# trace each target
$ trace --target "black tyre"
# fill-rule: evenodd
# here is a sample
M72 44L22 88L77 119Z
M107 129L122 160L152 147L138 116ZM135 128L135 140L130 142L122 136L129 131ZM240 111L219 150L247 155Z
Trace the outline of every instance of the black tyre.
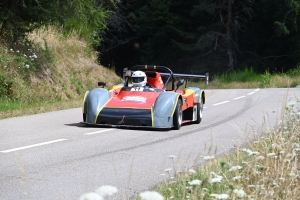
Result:
M197 121L196 119L195 123L198 124L202 121L203 115L203 99L201 99L200 103L197 104Z
M181 126L183 117L182 107L182 103L181 99L178 99L177 105L173 116L173 127L175 130L179 130Z
M83 113L83 122L86 122L86 115L87 114Z

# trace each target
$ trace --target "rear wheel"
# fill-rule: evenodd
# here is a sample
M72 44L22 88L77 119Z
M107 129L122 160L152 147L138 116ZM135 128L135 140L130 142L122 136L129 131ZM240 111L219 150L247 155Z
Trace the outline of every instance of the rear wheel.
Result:
M197 104L197 121L196 119L195 123L198 124L202 121L203 113L203 99L201 99L200 103Z
M173 116L173 127L175 130L179 130L181 126L182 122L183 115L182 110L182 103L181 99L178 99L177 105L175 111L174 115Z

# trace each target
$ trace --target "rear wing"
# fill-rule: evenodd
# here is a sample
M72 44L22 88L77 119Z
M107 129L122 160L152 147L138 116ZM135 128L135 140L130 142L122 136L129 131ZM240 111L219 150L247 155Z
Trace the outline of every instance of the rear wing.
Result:
M173 73L172 70L165 66L147 65L138 65L131 67L129 71L128 68L124 68L123 71L123 79L125 79L125 85L129 84L128 83L128 77L130 77L133 70L134 71L138 70L145 71L155 71L159 72L161 76L165 76L168 77L167 82L166 80L167 84L170 80L172 83L172 89L174 89L174 84L175 78L178 78L185 79L187 84L188 81L187 80L196 78L197 79L205 79L206 83L206 85L208 85L209 79L209 73L207 73L204 75L185 74Z

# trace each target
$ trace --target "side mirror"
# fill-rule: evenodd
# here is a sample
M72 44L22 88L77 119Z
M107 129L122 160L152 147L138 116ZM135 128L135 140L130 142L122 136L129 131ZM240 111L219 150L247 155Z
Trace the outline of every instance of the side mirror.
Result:
M106 87L106 82L98 82L98 86L102 86L104 88L105 85Z
M125 73L125 77L131 77L132 73L132 71L131 70L127 70Z
M181 86L184 84L184 79L180 79L177 83L176 86L176 90L175 91Z

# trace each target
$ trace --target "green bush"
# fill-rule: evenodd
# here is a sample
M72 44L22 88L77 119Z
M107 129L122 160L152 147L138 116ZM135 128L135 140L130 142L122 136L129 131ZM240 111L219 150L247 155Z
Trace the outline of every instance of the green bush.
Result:
M261 80L261 77L251 68L246 68L242 71L235 71L231 73L225 73L217 77L216 78L220 80L220 81L224 83L237 82L257 82Z
M290 76L293 77L300 76L300 63L298 63L296 67L296 68L291 69L286 73Z
M10 98L10 97L12 93L12 82L8 81L7 81L5 76L0 74L0 98Z

